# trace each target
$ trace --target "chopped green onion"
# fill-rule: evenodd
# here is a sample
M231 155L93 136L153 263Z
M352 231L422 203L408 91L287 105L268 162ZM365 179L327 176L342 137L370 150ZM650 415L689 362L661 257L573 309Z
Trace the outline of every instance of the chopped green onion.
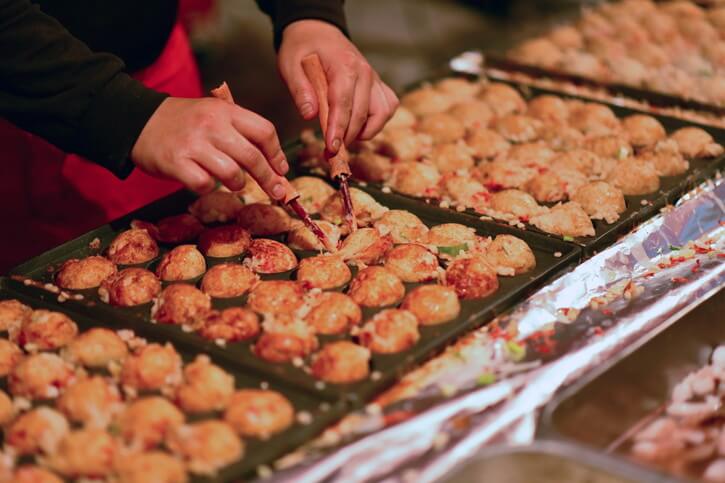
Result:
M465 252L469 249L468 244L464 243L459 245L449 246L442 246L444 247L438 246L437 248L439 253L448 255L453 257L458 256L461 252Z
M518 342L514 341L508 341L506 344L506 348L509 354L514 361L517 362L521 360L525 357L526 353L526 349L524 345Z
M670 244L669 247L670 250L673 251L681 250L682 248L682 247Z
M563 240L566 241L570 241L568 242L574 241L574 238L571 236L563 236Z
M496 378L495 374L491 373L484 373L477 378L476 383L479 386L483 386L492 384L496 382Z

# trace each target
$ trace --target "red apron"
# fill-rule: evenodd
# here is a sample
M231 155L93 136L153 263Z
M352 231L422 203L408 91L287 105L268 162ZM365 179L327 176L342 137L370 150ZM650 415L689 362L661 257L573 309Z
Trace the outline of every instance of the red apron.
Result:
M179 189L180 185L174 182L154 178L136 169L126 180L121 180L105 169L79 156L65 153L42 139L16 127L0 118L0 170L0 227L0 274L6 273L9 268L27 259ZM203 93L198 71L185 31L178 23L172 31L164 50L154 64L133 76L149 87L177 97L200 97Z

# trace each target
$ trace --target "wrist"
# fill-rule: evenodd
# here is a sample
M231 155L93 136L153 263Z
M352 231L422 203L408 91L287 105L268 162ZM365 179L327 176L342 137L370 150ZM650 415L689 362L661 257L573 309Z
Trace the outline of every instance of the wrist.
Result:
M315 19L301 19L290 23L282 30L282 42L292 39L296 42L300 39L308 40L312 38L322 36L326 37L339 35L344 37L345 33L336 25L323 20Z

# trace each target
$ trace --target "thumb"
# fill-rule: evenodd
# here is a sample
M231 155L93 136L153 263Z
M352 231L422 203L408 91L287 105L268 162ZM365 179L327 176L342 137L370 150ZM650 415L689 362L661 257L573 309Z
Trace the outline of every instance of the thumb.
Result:
M294 60L287 66L281 65L280 70L283 78L286 83L301 116L306 120L310 120L316 117L318 113L318 104L314 90L305 73L300 60Z

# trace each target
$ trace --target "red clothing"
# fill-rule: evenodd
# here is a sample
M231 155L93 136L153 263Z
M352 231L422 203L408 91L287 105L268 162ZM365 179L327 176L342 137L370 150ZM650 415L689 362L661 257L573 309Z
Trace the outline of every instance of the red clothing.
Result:
M164 196L180 188L180 184L151 177L137 169L125 180L121 180L105 169L79 156L65 153L47 142L0 119L0 145L2 149L0 165L0 225L2 229L0 240L0 273L25 260ZM203 92L198 71L185 31L178 23L172 31L164 50L154 64L134 74L134 77L149 87L177 97L200 97Z

